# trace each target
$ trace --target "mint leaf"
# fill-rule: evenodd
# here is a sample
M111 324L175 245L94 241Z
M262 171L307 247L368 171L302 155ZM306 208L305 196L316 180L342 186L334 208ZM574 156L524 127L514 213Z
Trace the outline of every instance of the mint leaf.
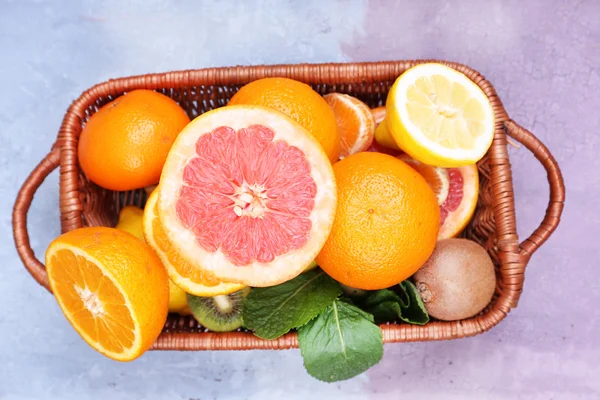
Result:
M375 322L380 323L394 321L399 319L407 323L413 324L424 325L430 320L421 298L416 288L413 283L407 280L400 283L399 288L402 292L402 296L390 289L384 289L369 293L364 303L363 308L374 316Z
M429 316L416 286L410 280L406 280L400 283L400 287L404 292L408 300L408 304L406 308L401 306L402 312L401 310L400 318L405 322L413 324L423 325L429 322Z
M264 288L253 288L244 303L243 314L244 326L248 329L253 329L256 336L266 339L275 339L292 329L300 327L315 317L334 301L341 293L340 285L321 270L317 269L302 274L292 280L276 286Z
M372 314L376 323L381 323L395 321L398 319L402 312L400 305L402 300L392 291L388 289L383 290L379 290L370 294L364 304L363 308L367 311Z
M331 382L348 379L360 374L379 362L383 354L382 334L380 328L374 324L372 315L342 300L336 300L330 305L316 318L299 328L298 333L299 346L303 357L306 370L312 376L322 381Z

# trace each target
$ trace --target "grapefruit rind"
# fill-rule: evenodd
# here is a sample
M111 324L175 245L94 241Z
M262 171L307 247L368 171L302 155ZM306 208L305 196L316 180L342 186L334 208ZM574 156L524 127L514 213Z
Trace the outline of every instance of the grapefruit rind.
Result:
M477 204L479 192L479 175L476 163L471 165L455 168L460 172L463 181L462 196L459 207L452 211L448 211L448 214L438 233L438 240L456 237L464 230L470 221L474 213ZM439 170L449 170L442 167L436 167L429 166L437 174L442 184L441 193L437 194L439 204L443 203L446 199L448 195L450 183L447 179L451 179L447 173L445 178L439 174ZM418 170L417 165L422 163L412 158L406 154L401 154L396 157L414 167Z
M463 198L458 208L447 215L446 221L440 228L438 235L438 240L456 237L463 231L471 220L477 206L479 191L479 177L477 165L465 166L458 168L463 178Z

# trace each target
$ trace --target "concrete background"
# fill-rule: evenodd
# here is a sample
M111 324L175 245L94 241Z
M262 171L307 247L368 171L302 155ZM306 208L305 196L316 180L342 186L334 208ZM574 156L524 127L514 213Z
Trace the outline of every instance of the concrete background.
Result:
M592 1L434 1L419 3L408 1L148 1L66 1L0 0L0 231L0 399L266 399L277 398L412 399L600 399L600 280L598 271L600 226L599 205L600 49L600 2ZM379 60L429 57L461 61L481 71L494 83L510 115L541 138L560 161L569 193L561 227L529 264L521 304L495 329L475 338L449 342L386 345L384 361L360 377L336 384L323 384L305 375L299 351L261 352L150 352L131 364L112 362L90 349L69 326L52 297L35 284L23 268L12 245L10 212L18 187L51 146L66 108L86 87L109 78L149 72L241 64ZM525 149L511 149L520 235L525 238L540 222L549 193L542 168ZM58 233L58 182L55 174L40 190L30 214L31 242L40 256Z

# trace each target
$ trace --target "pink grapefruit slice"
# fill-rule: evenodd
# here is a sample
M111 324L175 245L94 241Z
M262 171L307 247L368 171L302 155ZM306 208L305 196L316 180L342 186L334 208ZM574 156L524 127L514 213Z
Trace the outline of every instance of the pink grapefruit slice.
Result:
M318 142L300 125L280 112L265 107L236 105L224 107L205 113L190 123L180 134L170 151L163 169L159 187L159 218L174 248L191 263L211 272L220 280L258 287L275 285L297 276L311 263L324 244L331 230L337 202L336 186L331 164Z
M476 164L455 168L446 168L430 166L413 159L406 154L402 154L397 157L411 166L424 177L436 195L440 209L440 229L438 235L438 240L455 237L461 233L470 221L475 210L478 198L479 184L478 170Z

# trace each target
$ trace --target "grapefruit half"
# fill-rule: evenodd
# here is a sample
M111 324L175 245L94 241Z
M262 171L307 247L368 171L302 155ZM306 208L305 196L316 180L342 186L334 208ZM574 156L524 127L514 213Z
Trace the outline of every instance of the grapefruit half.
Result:
M479 188L479 178L476 164L455 168L447 168L431 166L425 164L412 158L406 154L402 154L396 157L404 161L422 175L436 194L440 208L440 229L438 235L438 240L456 237L463 231L471 219L477 204Z
M302 126L278 111L260 106L237 105L220 108L206 113L195 119L182 131L171 149L164 167L158 191L159 216L171 243L182 256L224 281L259 287L276 285L297 276L312 262L326 241L333 223L337 199L335 180L330 162L317 141Z

